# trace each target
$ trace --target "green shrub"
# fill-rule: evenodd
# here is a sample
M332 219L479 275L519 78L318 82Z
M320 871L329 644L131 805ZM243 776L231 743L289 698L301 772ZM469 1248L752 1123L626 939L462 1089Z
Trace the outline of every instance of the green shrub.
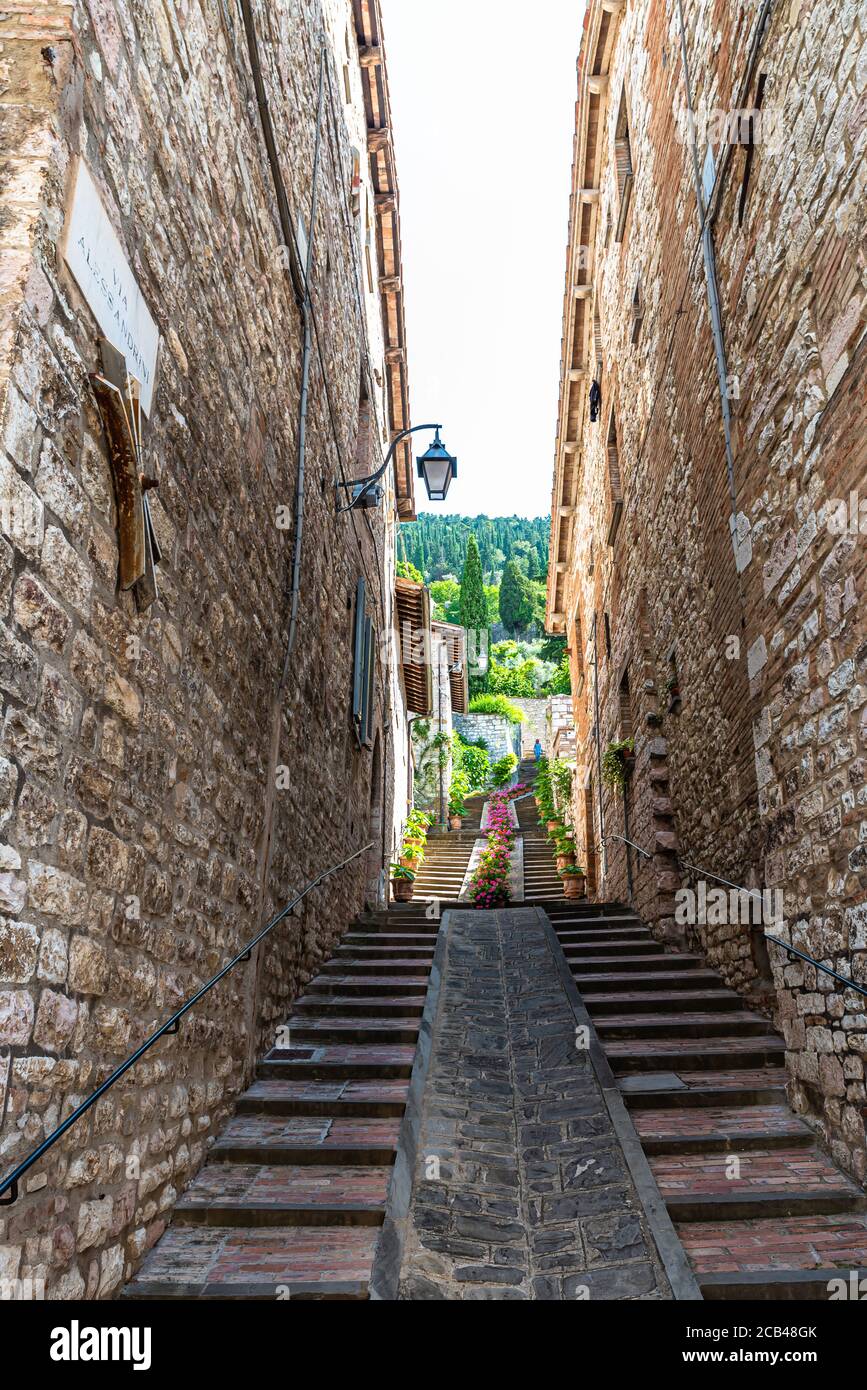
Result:
M474 696L469 705L469 713L474 714L487 714L500 716L515 724L521 724L526 719L523 711L503 695L482 694Z
M454 748L454 769L466 775L467 781L467 791L482 788L486 785L490 772L490 758L486 748L464 742L458 734Z
M518 759L514 753L510 753L495 762L491 770L491 785L496 788L504 786L511 780L514 771L518 764Z

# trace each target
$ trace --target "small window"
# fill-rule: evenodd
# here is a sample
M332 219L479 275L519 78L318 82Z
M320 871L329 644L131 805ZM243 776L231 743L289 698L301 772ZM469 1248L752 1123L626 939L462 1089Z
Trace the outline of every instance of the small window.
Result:
M621 97L615 131L614 147L615 169L619 203L618 208L618 219L615 237L616 242L622 242L631 194L633 179L633 170L626 90L624 85Z
M608 612L604 612L604 634L605 642L606 656L610 661L611 653L611 630Z
M644 307L640 277L636 279L633 292L631 309L632 309L631 341L633 345L638 344L644 313Z
M610 416L607 446L607 454L610 498L611 502L611 518L607 542L609 546L613 546L619 527L623 509L623 497L617 434L613 409Z
M619 694L620 738L625 739L632 737L634 731L628 670L624 672L620 683Z
M372 412L370 399L364 372L362 372L359 397L358 420L354 466L354 477L359 478L366 477L371 472L372 442Z

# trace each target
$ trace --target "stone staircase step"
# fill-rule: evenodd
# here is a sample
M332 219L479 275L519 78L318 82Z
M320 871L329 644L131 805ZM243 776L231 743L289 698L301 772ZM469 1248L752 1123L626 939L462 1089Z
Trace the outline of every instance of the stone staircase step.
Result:
M236 1104L237 1114L305 1115L314 1116L352 1116L378 1118L401 1117L404 1112L409 1087L406 1081L390 1080L319 1082L312 1081L261 1080L253 1082Z
M626 940L612 939L610 936L601 941L582 939L576 942L563 943L563 950L569 963L579 959L592 960L598 958L610 959L623 955L631 960L640 957L664 957L664 951L661 945L649 938L643 940L630 938Z
M641 970L622 972L614 968L609 971L595 969L589 973L585 973L572 962L571 968L574 978L589 1006L595 993L605 994L618 989L640 990L645 989L652 991L662 988L666 990L689 991L697 988L720 987L720 978L716 972L705 969L650 971ZM675 956L666 959L676 960Z
M418 1024L400 1018L343 1017L339 1016L320 1018L294 1014L288 1021L290 1046L302 1046L308 1042L342 1042L359 1044L398 1043L416 1043L418 1036Z
M340 948L354 947L367 948L399 948L402 952L404 948L434 950L436 939L435 933L405 932L383 932L367 933L349 932L341 939Z
M217 1226L289 1226L382 1225L392 1167L388 1166L288 1165L276 1164L213 1163L205 1166L175 1207L175 1223Z
M741 1105L730 1107L721 1106L686 1109L637 1110L632 1119L647 1155L671 1154L688 1151L741 1153L745 1150L813 1146L816 1139L809 1127L784 1104L776 1105Z
M364 1017L376 1020L383 1019L421 1018L424 1007L424 996L410 997L398 995L369 996L333 995L314 994L303 996L295 1001L293 1008L300 1016L298 1021L304 1023L304 1015L359 1017Z
M408 958L404 956L380 960L367 960L356 957L345 956L334 959L323 967L322 974L331 975L379 976L385 973L390 976L403 975L417 977L429 973L429 961Z
M656 972L681 975L690 969L700 971L704 965L703 957L695 955L658 954L649 959L647 955L609 953L596 956L585 954L578 956L570 954L568 958L571 968L579 974L592 973L611 974L615 972L643 973Z
M782 1065L755 1069L748 1068L729 1071L694 1071L683 1070L669 1074L676 1086L658 1084L654 1073L635 1073L617 1078L625 1102L630 1110L669 1108L697 1108L721 1105L765 1105L785 1102L787 1074Z
M367 1166L388 1166L394 1161L400 1124L396 1119L364 1119L340 1117L311 1117L247 1114L234 1116L223 1129L210 1151L209 1162L219 1164L334 1165Z
M237 1228L203 1227L178 1224L171 1226L147 1257L123 1296L130 1299L282 1300L363 1300L368 1298L368 1284L380 1228L279 1227L251 1231Z
M678 1232L706 1299L747 1299L826 1300L830 1297L829 1281L842 1278L848 1296L859 1292L859 1282L867 1277L867 1213L827 1213L735 1222L721 1221L687 1223Z
M414 1046L366 1047L334 1045L307 1048L308 1056L285 1054L275 1048L258 1066L256 1074L259 1079L300 1079L332 1082L344 1080L379 1079L408 1079L411 1075L415 1050ZM299 1054L306 1050L298 1048Z
M319 975L306 986L309 995L328 996L339 994L379 997L404 996L408 999L424 998L428 984L426 976L413 975L407 976L372 975L362 979L355 976L345 976L337 972L332 975Z
M867 1194L850 1182L815 1145L808 1149L797 1147L752 1150L736 1154L740 1164L739 1177L729 1177L731 1155L691 1153L650 1157L650 1165L661 1194L675 1222L709 1221L719 1214L729 1220L867 1210Z
M768 1022L763 1016L749 1011L742 1010L717 1013L709 1012L658 1013L651 1016L646 1013L629 1013L605 1015L595 1018L597 1031L601 1039L635 1039L662 1035L679 1038L764 1036L767 1032Z
M727 1069L739 1066L748 1067L761 1067L783 1062L784 1050L782 1040L774 1035L743 1038L730 1038L706 1041L674 1038L643 1038L639 1041L621 1040L606 1041L605 1048L615 1072L676 1070L684 1066Z
M362 946L354 944L339 945L332 959L339 963L344 960L371 961L389 961L398 959L425 963L433 959L435 947L434 942L423 946L408 946L386 943L373 946Z
M628 1011L632 1013L661 1011L672 1012L681 1002L684 1008L694 1010L699 1007L705 1007L714 1012L740 1010L744 1001L736 993L722 989L707 989L703 990L672 992L661 990L602 993L589 995L586 1002L589 1012L596 1018Z

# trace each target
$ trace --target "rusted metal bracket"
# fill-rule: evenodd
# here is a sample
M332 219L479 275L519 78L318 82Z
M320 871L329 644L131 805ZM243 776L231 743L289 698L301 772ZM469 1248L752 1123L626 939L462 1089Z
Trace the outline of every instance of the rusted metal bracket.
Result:
M139 611L144 611L158 596L155 570L161 556L147 501L147 491L158 485L158 480L144 477L142 458L142 418L140 400L140 383L128 374L125 357L105 339L99 339L103 372L90 375L102 419L108 445L118 512L120 588L124 590L133 589Z

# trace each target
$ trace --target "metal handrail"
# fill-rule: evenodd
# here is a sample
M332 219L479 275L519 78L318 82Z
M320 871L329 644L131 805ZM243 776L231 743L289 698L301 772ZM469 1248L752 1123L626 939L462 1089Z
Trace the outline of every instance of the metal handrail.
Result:
M243 948L214 976L206 983L133 1053L35 1149L0 1183L0 1206L10 1205L17 1200L19 1180L94 1104L109 1089L164 1035L178 1033L180 1021L207 993L239 964L250 960L254 948L315 888L374 846L375 842L371 841L344 860L325 871L312 881L298 894Z
M767 940L805 961L820 971L867 997L867 987L861 985L850 978L842 975L803 952L789 943L763 930L762 935ZM764 901L761 890L746 888L703 868L688 863L677 856L681 866L694 874L698 874L753 897L757 897ZM634 848L639 854L648 859L653 859L654 855L641 846L623 836L611 834L604 839L617 839Z

